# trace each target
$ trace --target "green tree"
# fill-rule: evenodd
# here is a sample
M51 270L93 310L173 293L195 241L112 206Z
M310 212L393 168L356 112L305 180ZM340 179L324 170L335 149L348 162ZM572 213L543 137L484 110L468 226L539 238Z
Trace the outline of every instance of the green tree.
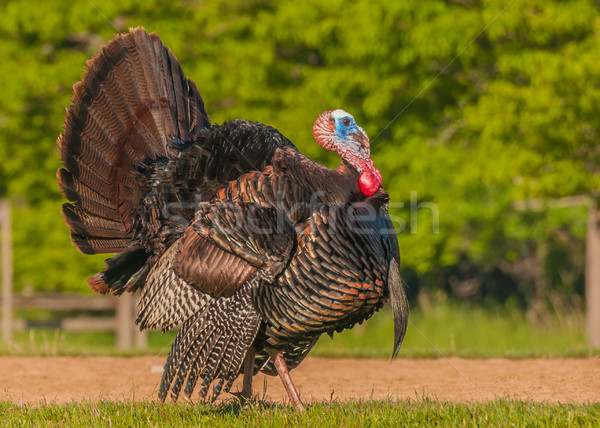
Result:
M403 203L391 212L406 225L399 235L404 267L426 287L451 287L451 280L501 270L519 284L515 292L530 301L553 289L564 294L581 293L586 207L553 208L544 205L536 211L517 209L518 202L592 194L599 185L597 135L599 67L598 62L598 5L591 1L494 0L377 2L364 0L320 2L228 1L162 3L154 0L93 3L53 0L34 7L22 0L11 0L0 5L0 75L4 84L0 97L0 188L15 204L15 269L17 288L29 283L37 289L84 290L84 278L96 272L103 257L83 257L73 249L59 213L60 197L54 179L59 163L54 147L73 85L80 77L86 60L116 32L140 25L159 34L201 89L213 122L241 117L274 125L309 156L332 167L339 159L323 151L312 140L311 127L320 111L340 107L352 112L373 139L373 156L394 202ZM415 191L418 202L434 203L439 211L439 233L433 233L434 212L424 207L410 214ZM467 261L473 272L460 273Z

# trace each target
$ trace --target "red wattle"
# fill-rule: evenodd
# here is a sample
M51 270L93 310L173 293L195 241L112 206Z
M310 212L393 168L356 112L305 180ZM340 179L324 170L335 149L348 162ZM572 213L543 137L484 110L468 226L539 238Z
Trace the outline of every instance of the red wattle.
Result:
M358 179L361 192L367 196L371 196L378 190L381 185L381 177L379 173L377 175L370 171L366 171L360 175L359 180Z

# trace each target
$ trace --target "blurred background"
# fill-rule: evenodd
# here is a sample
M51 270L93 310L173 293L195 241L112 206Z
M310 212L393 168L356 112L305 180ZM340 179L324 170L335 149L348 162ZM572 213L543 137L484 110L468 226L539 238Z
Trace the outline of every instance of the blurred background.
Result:
M198 86L214 123L240 117L272 125L293 141L304 154L333 168L340 159L314 144L311 124L323 110L342 108L352 113L371 138L373 156L392 201L412 315L403 355L526 355L585 354L585 262L587 222L594 218L600 178L600 120L600 19L598 2L542 0L351 1L192 1L124 0L119 2L47 0L36 5L24 0L4 0L0 7L0 196L11 202L15 294L28 295L43 293L89 293L85 279L101 269L104 256L83 256L73 248L59 210L62 200L54 177L60 162L55 147L74 83L81 78L86 60L115 34L140 25L160 35ZM389 356L392 348L391 317L386 311L337 340L320 342L318 351L325 355ZM44 317L45 311L17 312L17 316ZM151 346L162 347L170 338L151 338ZM56 346L56 352L65 352L66 346ZM102 341L97 334L89 343Z

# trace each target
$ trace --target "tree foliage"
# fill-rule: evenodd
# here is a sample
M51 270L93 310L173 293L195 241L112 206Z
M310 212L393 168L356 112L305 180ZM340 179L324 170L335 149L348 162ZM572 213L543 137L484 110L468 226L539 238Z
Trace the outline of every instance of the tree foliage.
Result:
M387 1L308 1L304 2L246 1L169 2L129 0L117 2L73 2L50 0L34 6L22 0L10 0L0 5L0 76L4 85L0 95L0 191L13 200L16 210L14 225L17 288L29 284L37 289L84 290L84 278L98 270L102 257L83 257L71 246L59 212L61 199L54 180L59 161L54 147L73 85L80 77L86 60L116 32L140 25L158 33L199 87L214 122L240 117L275 126L307 155L332 167L339 159L325 152L312 142L311 127L319 112L340 107L352 112L371 137L374 158L394 202L404 270L412 286L447 288L462 296L519 294L525 301L554 289L566 294L581 292L586 206L559 208L544 205L536 211L515 209L515 201L594 194L600 183L598 145L600 106L600 24L596 1L521 0ZM474 277L480 282L474 292L463 284ZM436 211L439 215L439 232L435 232Z

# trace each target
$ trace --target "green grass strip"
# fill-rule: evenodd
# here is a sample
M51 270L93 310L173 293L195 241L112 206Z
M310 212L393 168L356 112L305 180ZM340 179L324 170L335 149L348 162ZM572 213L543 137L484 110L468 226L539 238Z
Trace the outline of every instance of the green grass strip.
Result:
M457 426L562 427L597 426L600 416L600 404L581 405L571 404L543 404L510 400L499 400L482 403L459 404L424 399L397 401L350 401L308 405L306 414L299 414L290 407L265 403L252 404L242 407L236 402L218 405L177 403L163 404L152 402L74 402L62 405L17 405L0 401L0 415L3 427L25 426L124 427L148 427L161 426L186 427L190 426L265 427L298 426L390 427L405 426Z

